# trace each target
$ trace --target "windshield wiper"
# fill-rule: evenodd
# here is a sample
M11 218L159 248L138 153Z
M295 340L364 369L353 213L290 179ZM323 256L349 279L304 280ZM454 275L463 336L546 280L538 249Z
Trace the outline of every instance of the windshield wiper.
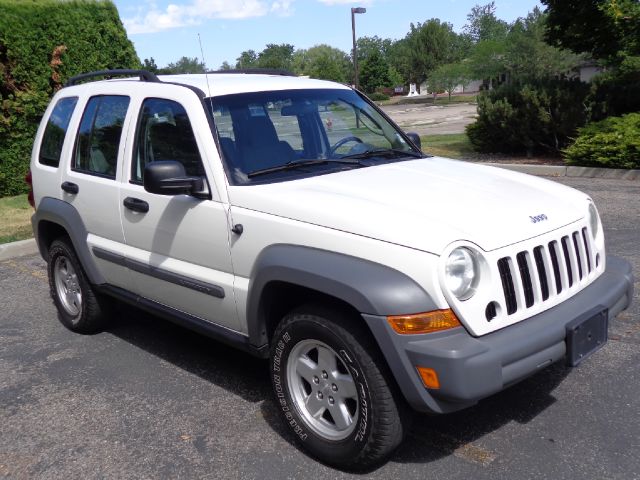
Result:
M376 157L397 158L401 157L424 158L424 155L421 153L409 150L410 151L405 150L389 148L383 148L379 149L374 149L365 151L360 153L350 154L344 155L341 159L367 159Z
M341 159L311 159L290 161L284 164L253 171L246 175L250 178L266 174L300 168L309 166L320 165L330 163L334 163L345 164L360 167L368 166L360 162L356 159Z

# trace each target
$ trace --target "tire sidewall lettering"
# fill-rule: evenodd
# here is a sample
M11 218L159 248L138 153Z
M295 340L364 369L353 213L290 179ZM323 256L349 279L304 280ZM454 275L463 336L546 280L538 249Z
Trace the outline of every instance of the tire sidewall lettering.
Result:
M309 430L300 417L295 407L291 402L291 398L287 381L286 365L289 353L298 342L308 338L296 335L295 329L290 326L275 341L270 361L272 380L276 403L282 414L286 423L302 443L306 442L313 438L317 438L324 443L328 442ZM357 388L359 405L358 425L352 434L339 444L350 442L358 444L366 442L370 432L370 403L368 394L369 389L361 369L353 356L345 348L344 342L332 332L322 332L318 339L324 341L333 346L349 369Z

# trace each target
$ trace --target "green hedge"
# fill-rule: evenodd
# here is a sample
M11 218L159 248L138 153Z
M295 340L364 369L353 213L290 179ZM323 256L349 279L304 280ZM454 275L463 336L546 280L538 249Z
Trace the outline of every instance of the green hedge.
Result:
M381 92L374 92L368 95L368 97L373 101L385 101L390 99L390 96L387 95Z
M475 149L482 152L527 153L546 153L557 154L570 143L578 128L586 123L588 116L588 109L585 102L590 90L588 85L579 81L550 80L524 84L505 84L478 96L478 117L476 122L466 127L467 134Z
M567 164L573 165L618 168L640 168L640 113L632 113L619 117L610 117L599 122L592 123L579 130L579 134L574 143L567 148L563 152Z
M37 0L0 0L0 197L19 194L25 191L24 176L28 168L33 140L37 127L51 96L71 76L88 71L115 68L138 68L140 63L132 43L128 39L115 6L110 0L85 1Z

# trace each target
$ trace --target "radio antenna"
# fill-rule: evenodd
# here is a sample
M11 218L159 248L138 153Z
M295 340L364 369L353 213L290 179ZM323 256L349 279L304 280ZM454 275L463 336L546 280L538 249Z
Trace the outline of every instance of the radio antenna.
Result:
M209 81L208 73L206 68L206 64L202 45L200 33L198 33L198 39L201 52L201 55L203 66L205 69L205 77L207 86L208 94L210 101L210 108L212 108L212 102L211 91Z

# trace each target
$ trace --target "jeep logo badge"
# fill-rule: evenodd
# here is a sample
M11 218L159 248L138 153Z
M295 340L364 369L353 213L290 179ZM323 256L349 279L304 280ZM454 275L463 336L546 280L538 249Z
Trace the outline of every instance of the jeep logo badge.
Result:
M548 218L545 214L542 214L534 216L529 216L529 219L530 217L532 223L537 223L548 219Z

